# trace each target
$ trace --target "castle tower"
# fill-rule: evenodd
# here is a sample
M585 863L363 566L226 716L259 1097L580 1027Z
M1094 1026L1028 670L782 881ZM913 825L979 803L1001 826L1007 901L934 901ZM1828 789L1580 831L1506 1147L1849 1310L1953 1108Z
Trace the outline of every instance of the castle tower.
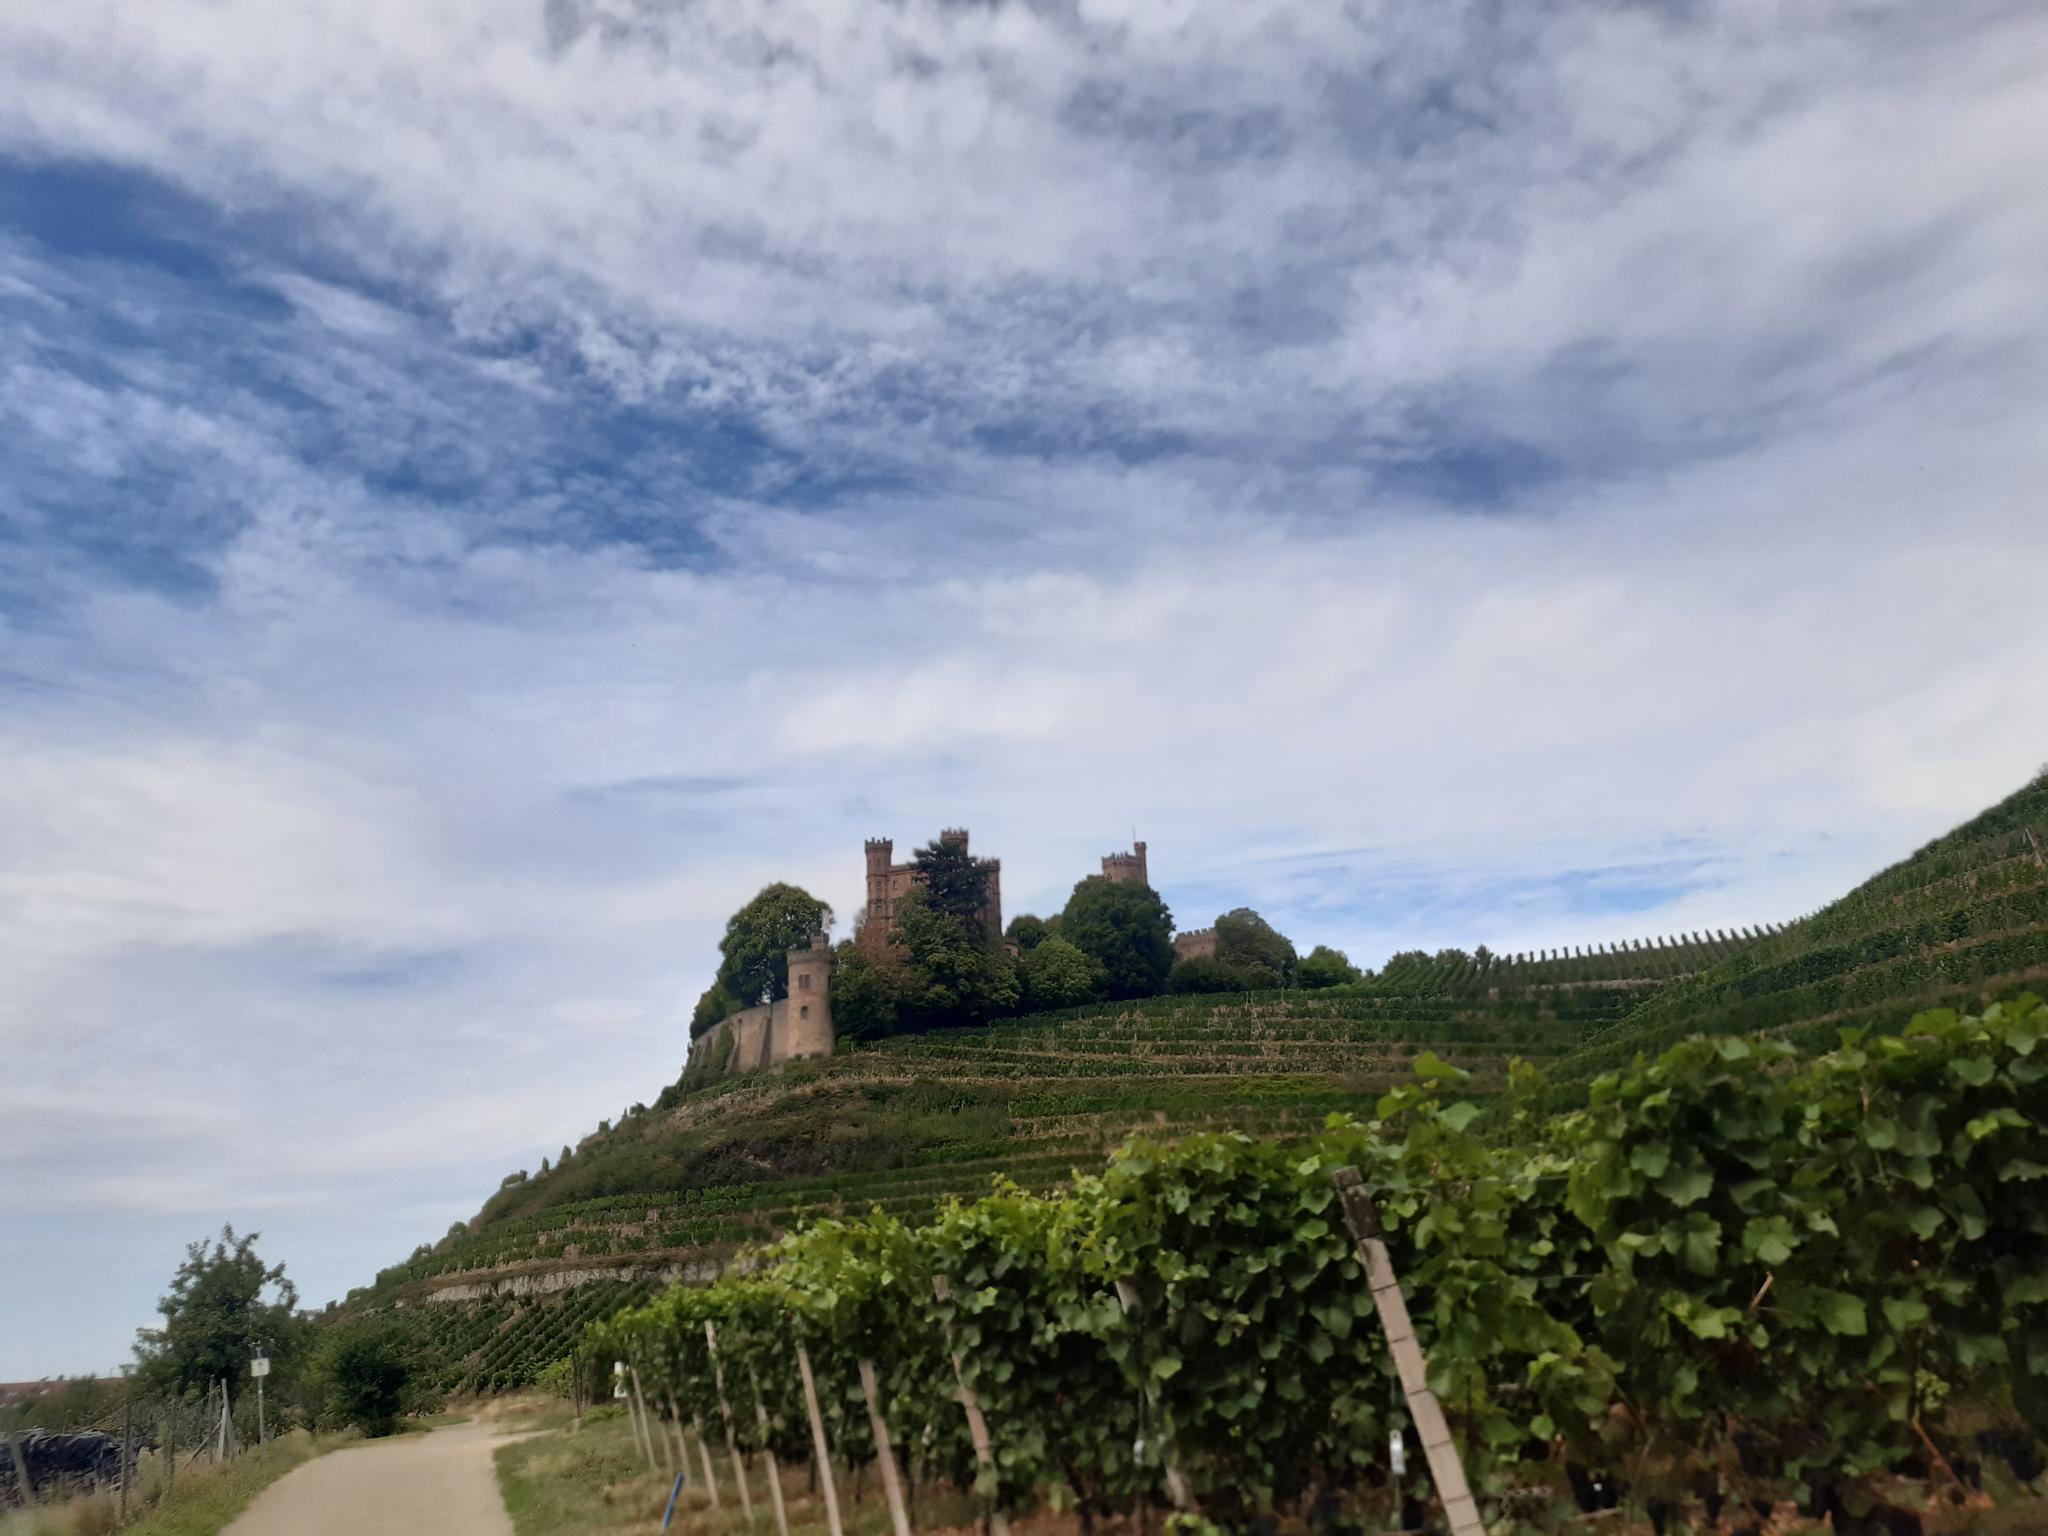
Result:
M1149 886L1146 842L1137 839L1129 852L1121 852L1102 856L1102 876L1114 883L1136 883Z
M866 904L863 936L871 929L878 935L886 932L890 915L890 880L894 840L887 838L868 838L865 842Z
M825 932L816 933L808 948L792 950L787 955L789 989L787 999L777 1005L783 1014L777 1034L775 1060L832 1055L836 1040L830 1001L830 980L832 952Z

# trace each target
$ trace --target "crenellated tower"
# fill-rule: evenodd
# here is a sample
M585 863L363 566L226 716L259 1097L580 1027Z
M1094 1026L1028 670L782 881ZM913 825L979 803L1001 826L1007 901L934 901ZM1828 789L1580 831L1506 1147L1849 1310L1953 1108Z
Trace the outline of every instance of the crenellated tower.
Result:
M1134 883L1150 886L1147 858L1147 844L1141 840L1135 840L1130 851L1113 853L1102 857L1101 863L1103 877L1114 883Z

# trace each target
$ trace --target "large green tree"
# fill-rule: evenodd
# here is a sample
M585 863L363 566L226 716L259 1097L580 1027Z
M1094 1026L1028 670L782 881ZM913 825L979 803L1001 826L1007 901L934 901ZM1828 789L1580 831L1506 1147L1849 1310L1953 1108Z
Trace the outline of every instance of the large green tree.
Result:
M1362 971L1349 960L1347 953L1328 946L1319 945L1300 961L1296 974L1297 984L1304 989L1321 989L1362 980Z
M903 950L908 987L900 1009L904 1024L916 1028L980 1022L1015 1011L1021 995L1016 963L979 922L940 909L923 888L915 888L898 903L892 938Z
M1098 995L1104 978L1100 966L1071 942L1055 934L1043 937L1022 959L1020 969L1026 1005L1036 1009L1061 1009L1093 1001Z
M1254 910L1244 906L1221 915L1216 922L1216 961L1238 974L1248 989L1276 989L1292 986L1298 959L1293 944Z
M1056 930L1043 919L1033 914L1020 914L1010 922L1005 932L1007 937L1017 948L1021 954L1027 954L1038 946L1048 935Z
M842 1040L882 1039L899 1031L903 1002L913 987L903 962L893 954L872 955L849 940L837 945L831 983L831 1001L835 1033Z
M787 996L787 951L807 945L813 936L830 925L832 909L797 886L780 882L767 886L731 917L719 949L724 957L716 979L737 1008Z
M1060 935L1102 967L1104 996L1117 999L1156 995L1161 991L1174 961L1171 912L1151 887L1133 882L1115 882L1096 874L1076 884L1061 918Z
M164 1319L160 1328L138 1330L137 1354L140 1376L152 1389L181 1395L202 1391L211 1383L226 1380L231 1398L239 1397L249 1377L250 1360L261 1350L273 1358L279 1376L288 1376L300 1353L308 1325L296 1313L297 1293L282 1264L267 1265L255 1250L259 1233L238 1234L226 1225L217 1239L192 1243L157 1308Z
M965 841L943 835L915 851L914 860L918 873L918 884L934 909L971 924L979 921L987 902L987 871L968 849Z

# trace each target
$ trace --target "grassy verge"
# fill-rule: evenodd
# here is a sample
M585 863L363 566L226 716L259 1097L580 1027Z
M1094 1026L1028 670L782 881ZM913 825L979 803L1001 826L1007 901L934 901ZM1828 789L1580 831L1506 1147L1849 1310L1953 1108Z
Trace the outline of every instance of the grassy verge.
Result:
M649 1472L637 1453L628 1421L616 1409L602 1408L578 1429L549 1434L498 1448L495 1454L500 1484L517 1536L640 1536L658 1531L673 1483L672 1474ZM748 1529L735 1491L730 1460L722 1449L713 1451L723 1505L714 1510L693 1449L692 1474L677 1504L670 1530L690 1536L740 1536ZM889 1517L874 1476L865 1477L858 1499L842 1468L839 1490L847 1536L888 1536ZM783 1467L782 1485L792 1536L821 1536L827 1529L822 1499L810 1490L807 1466ZM967 1525L973 1516L967 1499L926 1489L918 1493L915 1523L920 1532ZM758 1463L747 1468L759 1531L773 1530L766 1468Z
M131 1495L131 1515L142 1512L125 1527L118 1527L118 1500L112 1495L87 1496L31 1512L18 1512L0 1520L0 1536L107 1536L118 1529L126 1536L215 1536L265 1488L298 1466L339 1445L354 1441L354 1435L316 1436L301 1432L281 1437L262 1450L248 1452L221 1467L204 1462L180 1467L171 1486L164 1486L161 1467L145 1460Z

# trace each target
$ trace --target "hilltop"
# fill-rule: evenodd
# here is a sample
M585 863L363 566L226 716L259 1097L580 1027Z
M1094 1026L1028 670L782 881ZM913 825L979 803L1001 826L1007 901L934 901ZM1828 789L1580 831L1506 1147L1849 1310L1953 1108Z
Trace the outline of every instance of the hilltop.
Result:
M1510 959L1450 951L1435 960L1405 959L1353 984L1321 990L1160 997L844 1044L837 1054L737 1077L674 1084L538 1177L511 1179L466 1226L383 1273L355 1305L403 1306L446 1361L447 1379L485 1386L516 1383L561 1353L579 1325L679 1274L712 1274L735 1250L821 1214L880 1208L920 1216L948 1196L983 1191L995 1176L1043 1188L1096 1161L1133 1130L1230 1128L1284 1135L1311 1131L1332 1111L1366 1109L1429 1052L1470 1072L1476 1092L1499 1085L1514 1057L1542 1067L1565 1103L1596 1073L1693 1033L1772 1031L1831 1044L1839 1027L1895 1028L1924 1007L1962 1006L2044 984L2048 971L2048 779L2044 777L1799 923Z

